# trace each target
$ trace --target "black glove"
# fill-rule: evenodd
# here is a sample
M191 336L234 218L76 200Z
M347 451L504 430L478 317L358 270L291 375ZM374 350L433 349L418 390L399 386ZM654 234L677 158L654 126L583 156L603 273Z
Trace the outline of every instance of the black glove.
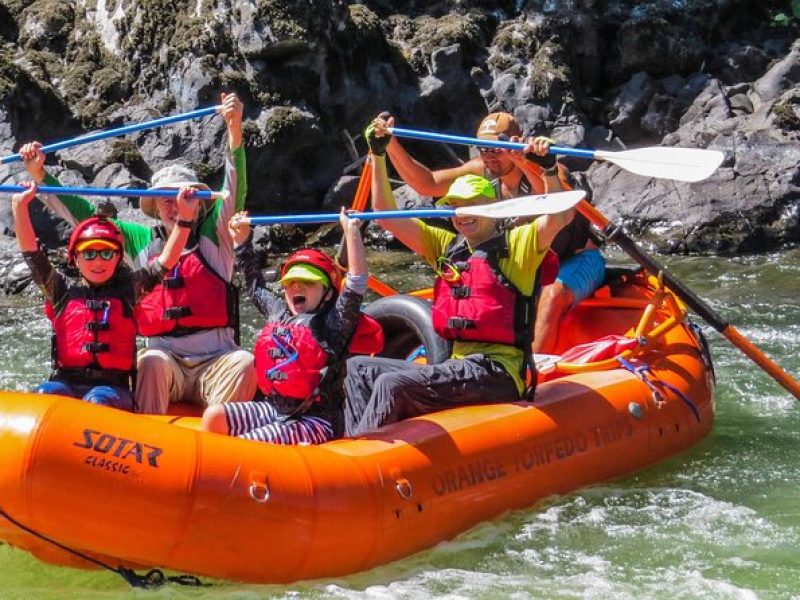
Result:
M377 156L381 156L385 155L387 147L391 139L391 135L388 134L381 137L377 137L375 129L375 124L371 123L365 130L364 135L371 153Z
M533 153L526 154L527 159L541 167L544 170L548 170L554 168L556 164L556 156L549 153L543 156L540 156ZM554 140L547 138L551 145L556 143ZM545 138L542 136L538 136L534 139Z
M548 170L553 168L556 164L556 157L552 154L548 154L544 156L540 156L535 154L527 154L526 158L539 166L544 170Z

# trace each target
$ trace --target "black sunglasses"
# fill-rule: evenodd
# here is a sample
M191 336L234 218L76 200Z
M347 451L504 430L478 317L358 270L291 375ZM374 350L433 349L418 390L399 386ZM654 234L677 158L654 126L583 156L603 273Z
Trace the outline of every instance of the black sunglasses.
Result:
M110 261L117 255L117 251L112 249L104 249L100 250L92 249L88 249L81 252L83 259L89 261L93 261L99 256L102 260L106 261Z

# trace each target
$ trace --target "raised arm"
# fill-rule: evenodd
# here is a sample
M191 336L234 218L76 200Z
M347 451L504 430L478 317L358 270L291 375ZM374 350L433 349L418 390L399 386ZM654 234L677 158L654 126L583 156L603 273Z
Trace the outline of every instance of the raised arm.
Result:
M181 223L192 224L198 209L198 199L190 196L198 190L191 187L181 187L177 196L178 219L177 223L173 228L158 259L162 266L167 270L171 270L178 261L189 237L191 232L191 225L182 226Z
M559 232L574 219L576 210L574 208L564 212L542 216L537 219L539 229L538 234L538 249L543 250L549 247ZM557 173L544 172L543 177L545 193L562 191L566 189L572 189L562 183L566 180L567 174L567 169L563 165L557 164Z
M36 196L37 191L37 187L35 183L31 183L27 190L23 192L14 194L12 197L11 203L17 241L19 247L22 252L32 252L38 249L37 238L30 218L29 209L30 204Z
M228 138L228 146L230 151L233 152L242 146L243 137L242 132L243 105L236 94L232 93L221 93L222 106L221 113L226 123Z
M516 166L520 168L530 181L541 180L544 193L563 191L573 189L568 185L564 184L568 177L568 171L565 166L557 162L553 156L548 153L549 147L553 141L545 136L538 136L527 140L528 146L521 151L507 151L509 156ZM571 222L575 215L575 208L561 213L542 216L537 219L538 233L538 250L544 250L548 248L562 228ZM524 156L527 154L533 155L533 162ZM511 141L521 141L515 136Z
M352 276L361 276L368 275L368 265L360 227L361 223L358 219L348 217L344 208L342 208L340 216L340 223L343 229L344 235L344 242L347 248L348 268L348 274Z
M225 154L225 176L223 188L224 195L222 199L215 202L213 210L206 216L199 229L200 235L211 241L223 255L221 262L227 265L233 265L233 259L228 224L235 213L244 210L247 192L247 182L245 150L242 144L242 129L243 105L236 95L223 93L221 113L226 124L227 132L227 146ZM231 266L214 265L226 272Z
M393 117L378 116L373 122L377 133L388 136L389 141L385 151L403 181L419 193L428 196L439 197L445 195L452 181L458 177L469 173L482 174L483 169L479 159L475 159L456 167L446 169L432 170L412 157L395 137L389 134L388 128L394 126L395 121Z
M79 222L93 216L95 212L94 205L86 199L77 195L57 196L48 194L41 197L43 204L50 210L73 226ZM23 145L20 151L24 166L33 179L39 184L44 184L52 186L61 186L60 182L54 177L46 172L44 167L45 157L41 142L35 141Z

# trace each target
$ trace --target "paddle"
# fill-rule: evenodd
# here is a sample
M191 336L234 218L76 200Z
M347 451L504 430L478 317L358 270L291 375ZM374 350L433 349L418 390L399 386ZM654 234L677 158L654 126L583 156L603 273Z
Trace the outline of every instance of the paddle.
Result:
M112 137L120 136L125 134L159 127L169 124L201 117L213 114L223 107L218 105L189 112L116 128L79 136L71 139L43 146L42 150L45 154L64 149ZM7 164L22 160L20 153L16 153L0 158L0 164Z
M450 218L456 216L473 216L500 219L559 213L571 209L583 199L585 192L580 190L539 195L525 196L491 204L455 208L410 210L398 210L350 213L349 217L366 220L414 218ZM296 223L315 223L334 222L339 220L339 213L247 217L244 221L252 225L258 225Z
M724 158L724 154L718 151L692 148L652 147L617 152L581 149L551 145L548 153L610 162L630 172L645 176L688 182L696 182L707 178L718 168ZM527 147L525 143L490 140L393 127L388 129L391 134L398 137L484 147L521 150Z
M686 304L788 391L800 401L800 383L773 361L705 302L651 257L643 252L629 236L620 227L615 225L597 209L587 202L583 201L576 206L577 210L594 224L602 229L607 239L616 243L620 247L649 273L656 276L660 273L667 287Z
M115 188L72 187L48 186L38 186L37 192L42 194L65 195L102 196L141 197L176 197L179 189L149 189ZM191 196L202 199L222 198L225 192L200 190ZM17 193L25 191L29 188L19 185L0 185L0 193Z

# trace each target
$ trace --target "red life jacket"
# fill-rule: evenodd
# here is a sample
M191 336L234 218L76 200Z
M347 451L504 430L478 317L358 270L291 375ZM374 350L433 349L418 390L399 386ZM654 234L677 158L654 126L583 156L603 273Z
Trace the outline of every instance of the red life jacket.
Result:
M173 335L178 336L200 330L232 326L235 322L235 291L232 285L215 272L206 262L199 251L195 250L182 256L170 274L163 279L161 284L143 298L136 307L134 314L140 335L146 336Z
M313 314L300 314L287 323L267 323L259 335L254 347L255 365L259 387L266 396L273 394L301 401L319 397L318 389L332 357L326 351L313 334L310 324ZM347 348L348 354L375 354L383 349L383 333L380 324L369 316L362 314Z
M130 301L132 292L121 289L102 290L102 295L97 294L90 288L72 287L57 310L48 302L45 306L45 312L52 323L54 332L53 351L55 369L91 369L109 371L109 377L121 374L110 371L122 372L126 376L132 373L135 366L136 346L136 325L133 319Z
M532 298L521 293L503 274L499 267L499 259L508 256L507 234L501 234L481 244L471 254L465 239L459 235L448 248L440 262L440 273L435 282L432 312L432 320L435 331L446 339L504 344L517 346L529 354L535 313Z

